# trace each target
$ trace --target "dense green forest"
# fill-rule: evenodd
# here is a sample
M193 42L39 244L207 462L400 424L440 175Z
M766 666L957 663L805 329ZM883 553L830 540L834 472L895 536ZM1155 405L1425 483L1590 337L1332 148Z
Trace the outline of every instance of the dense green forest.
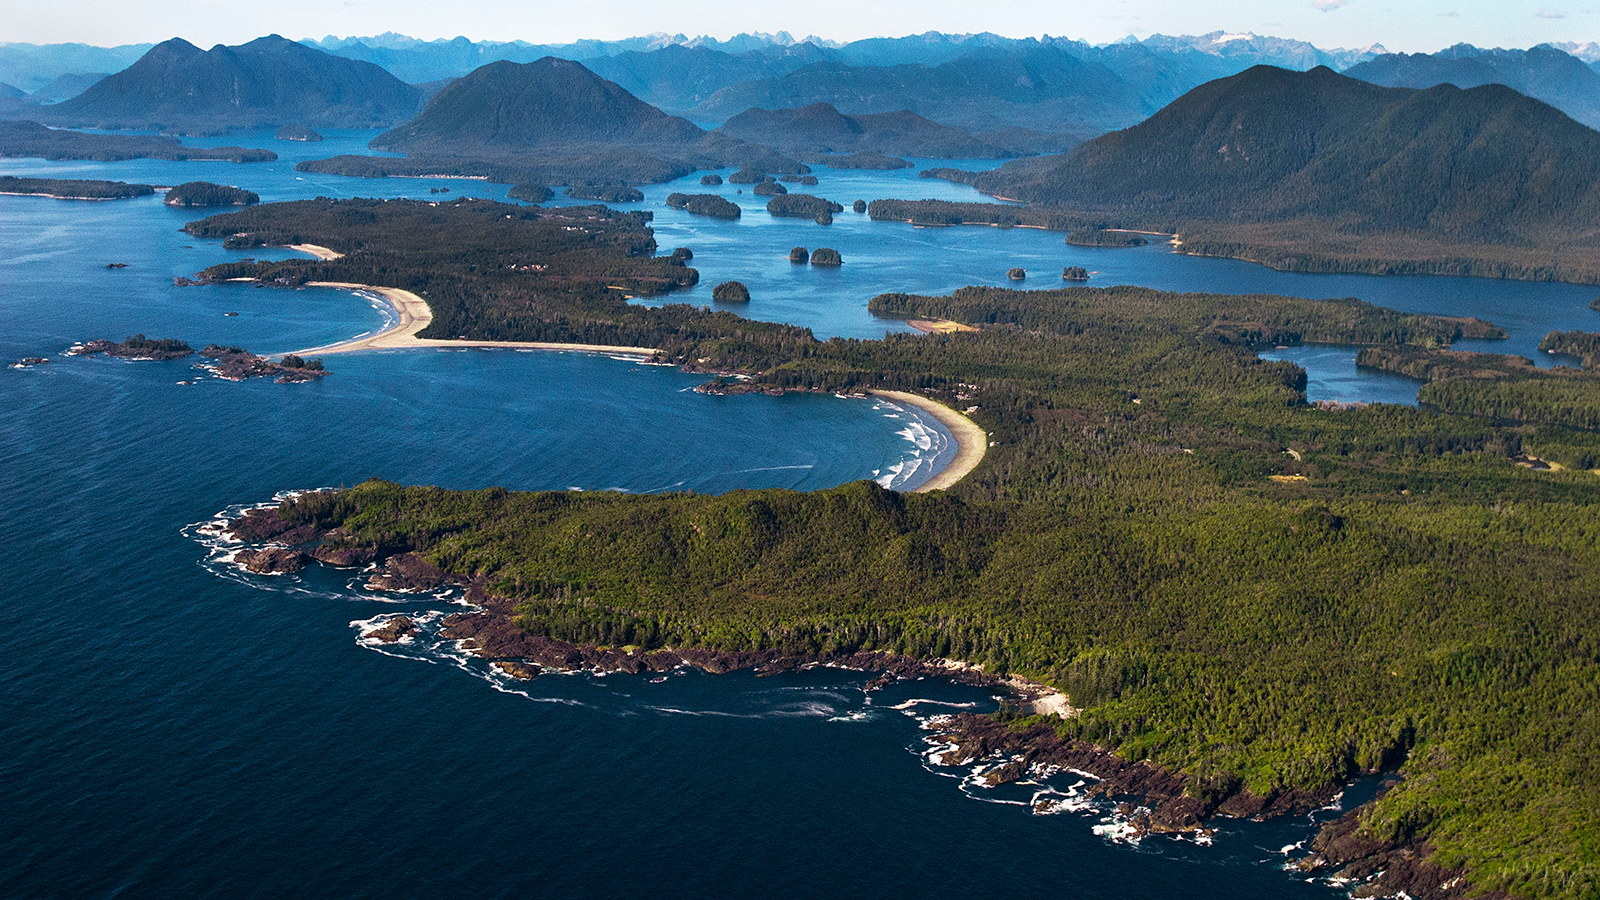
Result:
M867 213L871 219L878 221L906 222L917 225L952 225L975 224L1010 226L1027 226L1063 231L1076 227L1083 227L1081 218L1067 214L1037 208L985 203L969 203L934 200L915 200L878 199L867 204Z
M738 219L743 215L739 206L718 195L712 194L699 194L691 195L680 193L671 193L666 199L667 205L675 208L684 209L693 214L728 219Z
M603 181L588 180L568 187L564 193L568 196L577 199L593 200L608 203L622 203L639 202L644 199L643 193L638 189L625 184L612 181Z
M790 194L776 197L767 203L767 210L772 216L813 219L822 224L831 224L833 214L843 212L844 208L841 204L809 194Z
M540 208L464 198L450 201L376 200L316 200L268 204L191 223L185 229L199 237L223 238L227 246L242 247L312 243L346 254L338 260L293 260L223 264L206 270L208 279L256 278L268 283L291 285L321 280L398 287L416 292L428 301L434 319L422 337L568 342L657 347L672 359L707 358L715 367L730 359L757 366L789 358L792 347L815 343L808 330L747 320L684 305L653 308L628 304L628 296L661 294L699 281L682 253L657 257L650 212L613 210L603 206Z
M69 199L121 199L153 195L154 189L152 185L100 180L85 180L55 179L0 176L0 193L40 195Z
M114 161L145 158L182 161L189 160L223 160L239 163L277 160L277 155L271 151L230 146L210 148L186 147L174 139L154 136L97 134L50 128L32 121L0 121L0 157L36 157L53 160L86 159L100 161Z
M1600 374L1561 367L1543 371L1522 357L1407 347L1367 347L1358 353L1357 365L1382 369L1428 382L1419 390L1419 401L1434 408L1513 424L1588 431L1600 430ZM1592 456L1584 455L1575 463L1578 468L1595 469ZM1553 338L1571 339L1583 332L1547 335L1546 344Z
M1445 83L1425 90L1378 87L1319 67L1306 73L1259 66L1197 87L1139 124L1089 141L1060 156L1018 160L987 173L940 169L927 173L976 186L985 192L1063 210L1124 227L1179 234L1185 252L1245 258L1292 270L1458 274L1600 282L1600 237L1593 227L1600 208L1600 135L1552 108L1495 83L1464 90Z
M628 308L611 278L688 271L655 253L642 213L514 208L492 203L320 202L270 205L191 225L194 234L261 243L313 242L349 253L343 260L237 264L213 272L290 281L312 277L420 289L456 335L633 329L627 343L663 347L663 360L750 374L756 387L834 391L901 388L968 409L993 442L980 467L950 491L900 496L866 481L820 492L738 491L719 496L441 490L376 482L284 503L285 518L341 530L337 543L416 553L513 601L521 628L580 643L825 654L869 650L964 660L1060 686L1085 713L1055 724L1062 733L1177 772L1197 796L1323 786L1396 766L1406 778L1363 813L1367 833L1386 841L1427 840L1435 864L1464 870L1473 887L1531 897L1587 897L1600 888L1600 620L1591 614L1600 561L1600 477L1579 468L1600 453L1600 433L1569 416L1513 419L1500 406L1453 405L1430 388L1523 384L1509 362L1485 376L1429 381L1421 408L1376 405L1336 411L1305 403L1303 370L1256 357L1258 346L1310 342L1366 345L1407 357L1445 352L1452 340L1498 334L1488 322L1400 313L1356 301L1171 293L1140 288L962 289L949 296L881 295L870 306L878 316L954 320L978 332L816 341L807 331L684 307ZM1570 372L1547 375L1592 406L1600 384ZM1561 465L1539 471L1516 463L1530 454Z
M1573 332L1552 332L1542 339L1538 350L1577 357L1585 369L1594 368L1600 363L1600 333L1572 331Z
M254 192L235 187L200 181L194 181L175 186L168 191L164 202L169 205L188 207L209 207L250 206L259 203L260 197Z

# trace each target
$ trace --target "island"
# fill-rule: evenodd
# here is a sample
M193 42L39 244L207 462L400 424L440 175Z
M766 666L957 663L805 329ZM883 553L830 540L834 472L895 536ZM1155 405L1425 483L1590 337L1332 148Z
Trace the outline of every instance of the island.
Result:
M212 361L204 367L217 377L227 380L242 381L259 377L273 378L276 383L285 384L315 381L329 374L320 359L307 360L296 354L288 354L276 363L236 346L213 345L203 348L200 355Z
M645 195L638 189L623 183L590 181L568 187L564 192L567 196L577 199L594 200L609 203L626 203L641 202Z
M872 150L868 150L840 157L828 157L824 164L830 168L839 169L892 170L910 168L913 164L902 158L890 156Z
M195 353L186 342L177 339L165 338L151 339L140 333L126 338L121 342L115 342L105 339L96 339L74 344L67 352L69 356L92 356L102 354L112 357L132 360L151 361L182 359Z
M842 257L838 250L830 248L819 248L811 252L809 261L811 265L826 267L837 267L842 265Z
M768 214L778 217L805 218L814 219L820 224L832 224L832 214L843 212L844 207L837 203L809 194L790 194L776 197L767 203Z
M200 181L195 181L178 185L168 190L164 201L168 206L189 207L210 207L251 206L260 202L260 196L254 192L235 187Z
M82 180L35 178L8 176L0 176L0 194L19 195L34 195L65 200L100 200L123 199L153 195L156 189L152 185L100 180Z
M963 327L821 342L805 330L685 305L639 307L624 298L652 278L686 277L688 268L656 252L642 216L603 208L544 210L484 202L313 201L263 205L190 225L190 232L244 246L306 242L344 253L339 259L233 263L207 271L289 287L326 278L412 291L447 329L440 335L629 334L667 362L752 392L907 393L973 422L959 443L985 451L964 478L923 493L895 493L867 480L812 493L760 489L709 495L437 490L375 481L344 490L306 493L244 517L233 533L259 550L272 540L311 557L370 559L389 584L457 582L473 607L447 622L447 636L485 658L530 670L655 671L657 666L780 671L818 663L858 666L891 677L960 672L1019 690L1017 708L946 721L952 760L1015 750L1024 764L996 769L996 780L1021 778L1030 763L1070 767L1145 808L1133 817L1146 832L1200 831L1217 818L1303 814L1365 774L1399 774L1290 858L1294 866L1429 898L1446 882L1465 892L1533 893L1528 871L1582 871L1594 831L1589 698L1600 679L1600 620L1591 614L1600 550L1589 534L1600 478L1580 467L1600 453L1595 376L1574 370L1529 376L1511 357L1428 360L1462 339L1499 336L1491 322L1387 310L1356 300L1166 292L1136 287L964 288L940 297L891 292L871 299L869 312L888 320L952 323ZM1420 407L1308 403L1304 370L1258 352L1299 343L1357 346L1453 368Z
M1090 275L1087 269L1082 266L1068 266L1063 268L1062 279L1069 281L1087 281Z
M685 210L693 214L733 220L741 217L742 211L738 205L718 195L712 194L704 194L688 195L676 192L668 195L666 202L669 207Z
M522 183L513 186L508 192L509 197L526 201L536 204L546 202L554 197L554 191L544 184ZM430 193L436 190L449 191L445 189L430 189Z
M901 222L922 226L986 225L1004 227L1030 227L1063 231L1080 224L1081 219L1071 214L1034 208L988 203L975 203L928 200L909 201L879 198L866 205L866 211L872 220Z
M83 159L101 161L113 161L146 158L182 161L189 160L221 160L239 163L271 161L278 158L272 151L231 146L200 148L185 146L175 139L150 136L97 134L50 128L33 121L0 121L0 157L36 157L53 160Z
M309 127L302 124L281 126L274 134L275 140L302 142L323 142L324 136Z
M796 246L789 251L788 258L792 264L805 264L809 262L810 258L810 252L807 248L800 246Z
M758 196L777 196L786 195L788 192L784 185L771 179L771 176L767 176L767 180L762 181L756 184L752 190L752 193Z
M736 281L729 281L717 285L713 290L712 296L714 301L728 303L747 303L751 300L748 288L743 283Z
M705 186L718 186L723 184L723 180L721 176L717 174L710 174L701 176L700 183Z
M1013 267L1007 271L1007 277L1014 281L1023 281L1026 277L1026 272L1024 268L1020 267Z

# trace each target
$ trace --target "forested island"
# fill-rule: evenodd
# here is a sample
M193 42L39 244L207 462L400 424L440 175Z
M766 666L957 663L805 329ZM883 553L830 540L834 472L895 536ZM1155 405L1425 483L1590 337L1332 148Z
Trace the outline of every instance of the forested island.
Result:
M182 161L189 160L223 160L237 163L271 161L278 159L273 151L232 146L201 148L184 146L175 139L151 136L96 134L49 128L34 121L0 121L0 157L36 157L53 160L83 159L101 161L113 161L144 158Z
M841 204L808 194L788 194L771 198L766 207L769 214L779 217L804 218L814 219L820 224L831 224L833 214L843 212L844 208Z
M0 194L36 195L69 200L99 200L122 199L153 195L155 189L152 185L103 180L50 179L8 176L0 176Z
M260 202L260 196L254 192L235 187L200 181L195 181L177 185L169 190L164 201L167 205L185 207L208 207L251 206Z
M910 390L968 410L993 442L979 468L949 491L901 496L866 481L820 492L740 491L720 496L442 490L377 483L285 501L265 523L324 553L376 559L468 583L483 612L455 619L452 632L509 664L551 662L542 649L571 645L568 659L635 660L655 651L749 665L883 654L905 661L955 659L1065 690L1079 715L973 720L960 737L974 747L1012 735L1039 754L1071 752L1106 769L1142 762L1161 776L1151 828L1190 828L1210 817L1299 810L1364 772L1397 772L1405 777L1318 839L1316 865L1425 898L1492 890L1525 897L1583 896L1600 876L1592 854L1600 805L1600 622L1590 612L1600 556L1594 525L1600 478L1580 468L1600 451L1600 432L1582 407L1564 403L1432 403L1430 387L1492 398L1510 382L1528 398L1555 401L1596 385L1574 374L1506 381L1515 361L1473 366L1425 386L1424 406L1327 409L1306 402L1302 369L1257 358L1257 347L1317 342L1367 346L1402 355L1443 353L1454 340L1497 336L1489 322L1400 313L1352 300L1172 293L1132 287L1019 290L967 287L948 296L879 295L869 308L882 317L960 322L976 331L818 342L808 331L685 306L633 307L622 296L649 284L668 290L693 271L656 251L642 215L605 210L539 210L485 202L314 201L267 205L189 225L190 232L240 245L314 243L347 253L342 259L226 264L208 273L288 284L320 279L407 288L428 298L440 336L604 341L662 348L658 360L748 378L749 390ZM1531 456L1560 465L1537 470L1516 463Z
M1084 218L1073 214L1031 207L986 203L976 203L935 200L916 200L878 199L867 204L866 213L874 221L893 221L925 226L990 225L1005 227L1033 227L1059 231L1085 227Z
M739 206L718 195L712 194L703 194L689 195L676 192L668 195L666 202L668 206L685 210L694 214L726 219L739 219L743 212Z
M301 142L323 142L324 136L305 125L297 124L280 127L274 134L274 139L279 140Z

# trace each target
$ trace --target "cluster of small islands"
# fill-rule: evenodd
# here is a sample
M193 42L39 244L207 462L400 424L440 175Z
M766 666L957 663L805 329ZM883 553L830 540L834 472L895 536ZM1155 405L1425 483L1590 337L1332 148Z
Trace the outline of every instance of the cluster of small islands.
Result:
M722 496L446 490L381 482L302 494L231 521L239 564L255 574L287 574L312 565L371 568L373 590L464 588L473 608L446 620L446 633L516 678L546 671L788 670L825 662L896 677L951 675L1020 692L1024 705L948 720L949 762L1008 757L996 782L1054 766L1092 774L1099 794L1133 803L1145 832L1201 832L1221 817L1255 818L1314 810L1358 776L1389 775L1377 797L1324 826L1293 865L1362 884L1360 896L1580 898L1600 887L1600 621L1593 615L1600 554L1600 331L1552 331L1539 346L1575 363L1542 370L1519 356L1452 350L1455 341L1504 337L1495 322L1388 310L1359 300L1092 287L1082 264L1035 290L1025 268L996 263L1012 286L968 286L943 297L891 292L869 299L872 314L917 328L877 340L817 339L808 328L735 316L762 299L737 279L715 285L712 306L632 303L697 285L693 247L659 252L641 187L701 175L699 193L666 195L667 208L736 223L745 191L795 228L828 227L850 214L895 228L1026 228L1059 232L1063 247L1132 248L1163 240L1176 252L1241 259L1289 271L1451 275L1600 284L1600 134L1572 93L1573 115L1500 82L1411 84L1432 57L1286 67L1187 68L1206 76L1160 96L1086 73L1084 59L1128 60L1134 49L994 44L913 65L850 55L787 66L775 50L654 49L589 59L499 59L421 88L375 64L273 36L245 45L288 91L250 106L182 92L188 72L232 63L175 38L62 103L17 107L0 126L0 157L231 160L242 185L269 149L191 147L174 137L271 126L278 141L322 142L318 128L386 128L369 146L404 156L342 155L299 163L298 171L368 178L457 176L510 185L515 204L463 197L263 201L248 188L198 181L173 186L0 176L0 193L227 209L184 227L227 248L297 247L313 258L215 264L182 284L328 285L381 292L400 314L388 332L319 351L428 346L574 347L635 355L707 376L704 393L882 393L929 409L962 443L948 476L905 495L865 481L814 492L745 490ZM1303 369L1257 356L1260 349L1305 343L1359 347L1358 364L1421 381L1418 406L1308 403ZM827 169L899 170L909 157L1009 159L996 169L931 166L920 176L973 186L994 202L828 197ZM219 378L314 382L329 374L306 350L273 360L216 344L197 351ZM67 353L159 362L196 354L184 340L138 336L76 344ZM1051 111L1087 104L1052 130L1005 129L992 104ZM869 85L907 107L854 109L824 84ZM745 79L690 91L685 74L708 55ZM823 270L851 264L811 239L787 258ZM1518 65L1581 66L1600 91L1600 75L1560 50L1538 48ZM1151 45L1144 71L1177 72L1178 51ZM369 638L403 641L416 627L399 616ZM655 104L720 117L710 131ZM1019 65L1042 74L1016 99ZM549 205L556 188L590 205Z

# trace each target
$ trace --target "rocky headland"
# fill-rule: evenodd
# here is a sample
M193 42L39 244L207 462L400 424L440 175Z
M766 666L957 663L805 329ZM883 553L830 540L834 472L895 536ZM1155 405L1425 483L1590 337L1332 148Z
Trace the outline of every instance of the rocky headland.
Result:
M381 547L355 544L347 532L285 521L275 506L249 510L226 525L227 535L255 546L236 552L235 560L256 574L294 573L315 562L338 567L368 566L367 590L431 592L448 586L463 590L468 609L443 618L441 636L514 678L533 679L545 672L657 674L687 666L715 674L751 669L763 677L825 666L875 673L864 686L869 692L899 680L933 676L1010 692L1025 709L1005 705L993 714L962 713L930 720L931 740L946 747L932 758L941 766L988 764L981 776L991 787L1067 769L1095 779L1086 789L1089 796L1115 805L1135 836L1209 832L1217 818L1258 820L1327 808L1339 792L1332 786L1316 790L1279 789L1260 795L1241 785L1208 785L1144 761L1128 760L1096 744L1064 737L1044 710L1072 709L1050 701L1066 699L1048 687L946 659L921 659L884 652L822 652L796 655L772 649L753 651L576 644L539 633L538 623L525 621L515 600L497 595L483 579L442 570L414 552L384 553ZM1430 847L1410 837L1379 838L1361 831L1362 806L1323 826L1309 844L1310 852L1290 863L1307 874L1358 883L1354 897L1408 896L1416 900L1454 900L1473 892L1459 872L1429 862ZM398 615L362 638L389 643L410 639L419 629L412 617Z

